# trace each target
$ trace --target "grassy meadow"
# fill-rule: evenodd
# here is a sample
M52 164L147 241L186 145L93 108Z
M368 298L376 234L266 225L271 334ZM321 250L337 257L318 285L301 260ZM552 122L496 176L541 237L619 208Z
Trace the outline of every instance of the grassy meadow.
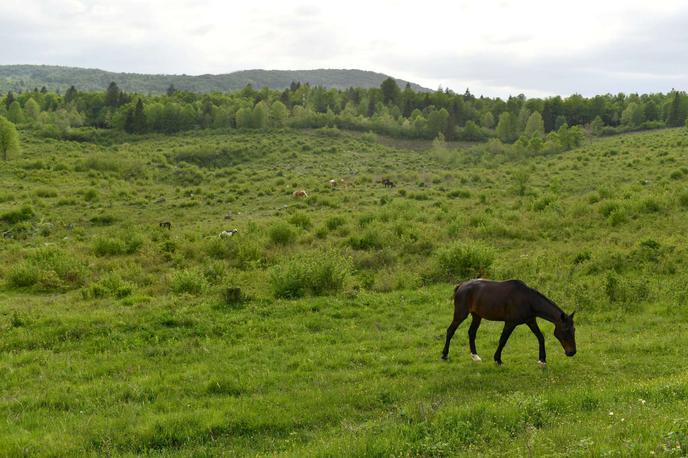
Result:
M132 136L106 131L78 142L47 139L22 130L22 155L0 165L0 418L0 456L504 456L608 456L687 455L688 446L688 374L686 370L688 187L688 129L673 129L584 141L584 146L564 153L524 158L491 146L423 147L325 128L311 131L208 130L181 134ZM470 361L466 321L455 334L448 361L439 358L453 309L451 294L456 281L474 276L521 279L576 315L578 355L567 359L549 323L540 320L548 348L548 369L537 367L537 341L525 326L517 328L504 350L502 368L492 362L502 324L483 321L476 341L483 363ZM226 301L225 291L241 287L241 301ZM219 232L237 227L237 235L221 240ZM307 199L293 199L293 191L306 189ZM381 178L394 180L395 188L384 188ZM162 221L172 222L171 231L158 226Z

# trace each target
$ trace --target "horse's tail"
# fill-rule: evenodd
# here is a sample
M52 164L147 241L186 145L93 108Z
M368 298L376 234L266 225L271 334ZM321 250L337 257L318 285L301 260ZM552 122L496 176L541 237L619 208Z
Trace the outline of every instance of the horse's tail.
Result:
M464 280L460 282L456 285L453 292L452 299L453 301L456 297L456 295L460 287L464 285L468 280Z

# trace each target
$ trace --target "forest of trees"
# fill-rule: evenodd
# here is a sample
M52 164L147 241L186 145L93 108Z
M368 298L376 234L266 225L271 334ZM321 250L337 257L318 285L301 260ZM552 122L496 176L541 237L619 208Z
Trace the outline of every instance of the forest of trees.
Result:
M218 128L238 128L259 129L271 127L314 128L327 127L373 132L400 138L412 138L479 141L495 138L504 143L520 143L535 151L560 150L578 138L584 130L593 135L606 135L628 131L685 125L688 112L688 95L674 90L668 94L631 94L603 95L587 98L578 95L529 99L522 95L506 99L475 97L467 90L462 95L445 89L432 92L415 92L409 85L401 89L393 78L388 78L377 88L328 89L295 82L286 90L254 89L250 86L235 92L201 94L179 91L170 85L165 95L154 96L123 92L114 82L102 92L81 92L72 86L62 95L43 88L21 93L0 94L0 115L21 127L33 128L48 136L64 136L75 128L86 127L117 129L134 134L154 132L171 133L195 129Z

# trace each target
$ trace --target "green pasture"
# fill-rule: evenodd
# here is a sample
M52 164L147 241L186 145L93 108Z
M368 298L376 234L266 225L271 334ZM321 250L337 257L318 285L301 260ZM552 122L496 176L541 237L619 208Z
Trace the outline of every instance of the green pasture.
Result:
M22 130L22 154L0 165L0 415L0 456L141 456L639 456L688 454L688 379L684 345L688 331L688 285L686 236L688 229L688 130L674 129L585 141L582 147L557 155L523 156L492 143L473 146L413 145L325 128L311 131L201 131L175 135L132 136L106 131L77 142L46 139ZM504 350L502 368L491 362L502 324L483 322L476 341L483 363L470 361L466 322L456 331L448 362L439 357L452 313L451 293L456 282L476 275L497 279L519 278L576 314L577 356L566 359L549 323L540 322L547 341L548 369L537 367L537 341L526 327L518 327ZM241 302L227 302L226 288L241 288ZM223 240L220 231L235 228L240 232ZM310 197L296 200L292 192L304 189ZM394 180L395 188L384 188L381 178ZM162 221L172 222L171 231L158 226Z

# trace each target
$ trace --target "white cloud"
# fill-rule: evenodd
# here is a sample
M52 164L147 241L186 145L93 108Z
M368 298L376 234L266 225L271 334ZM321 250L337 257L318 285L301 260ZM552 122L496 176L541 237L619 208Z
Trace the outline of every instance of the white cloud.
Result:
M114 71L199 74L227 72L249 68L288 69L323 68L358 68L379 71L435 88L439 85L461 91L469 86L474 94L503 95L522 93L533 95L668 90L684 81L688 66L684 59L688 34L684 31L688 10L680 0L618 1L580 0L576 3L548 0L515 1L501 0L476 0L412 2L407 0L291 2L275 1L231 2L220 0L1 0L0 7L0 63L37 63L97 67Z

